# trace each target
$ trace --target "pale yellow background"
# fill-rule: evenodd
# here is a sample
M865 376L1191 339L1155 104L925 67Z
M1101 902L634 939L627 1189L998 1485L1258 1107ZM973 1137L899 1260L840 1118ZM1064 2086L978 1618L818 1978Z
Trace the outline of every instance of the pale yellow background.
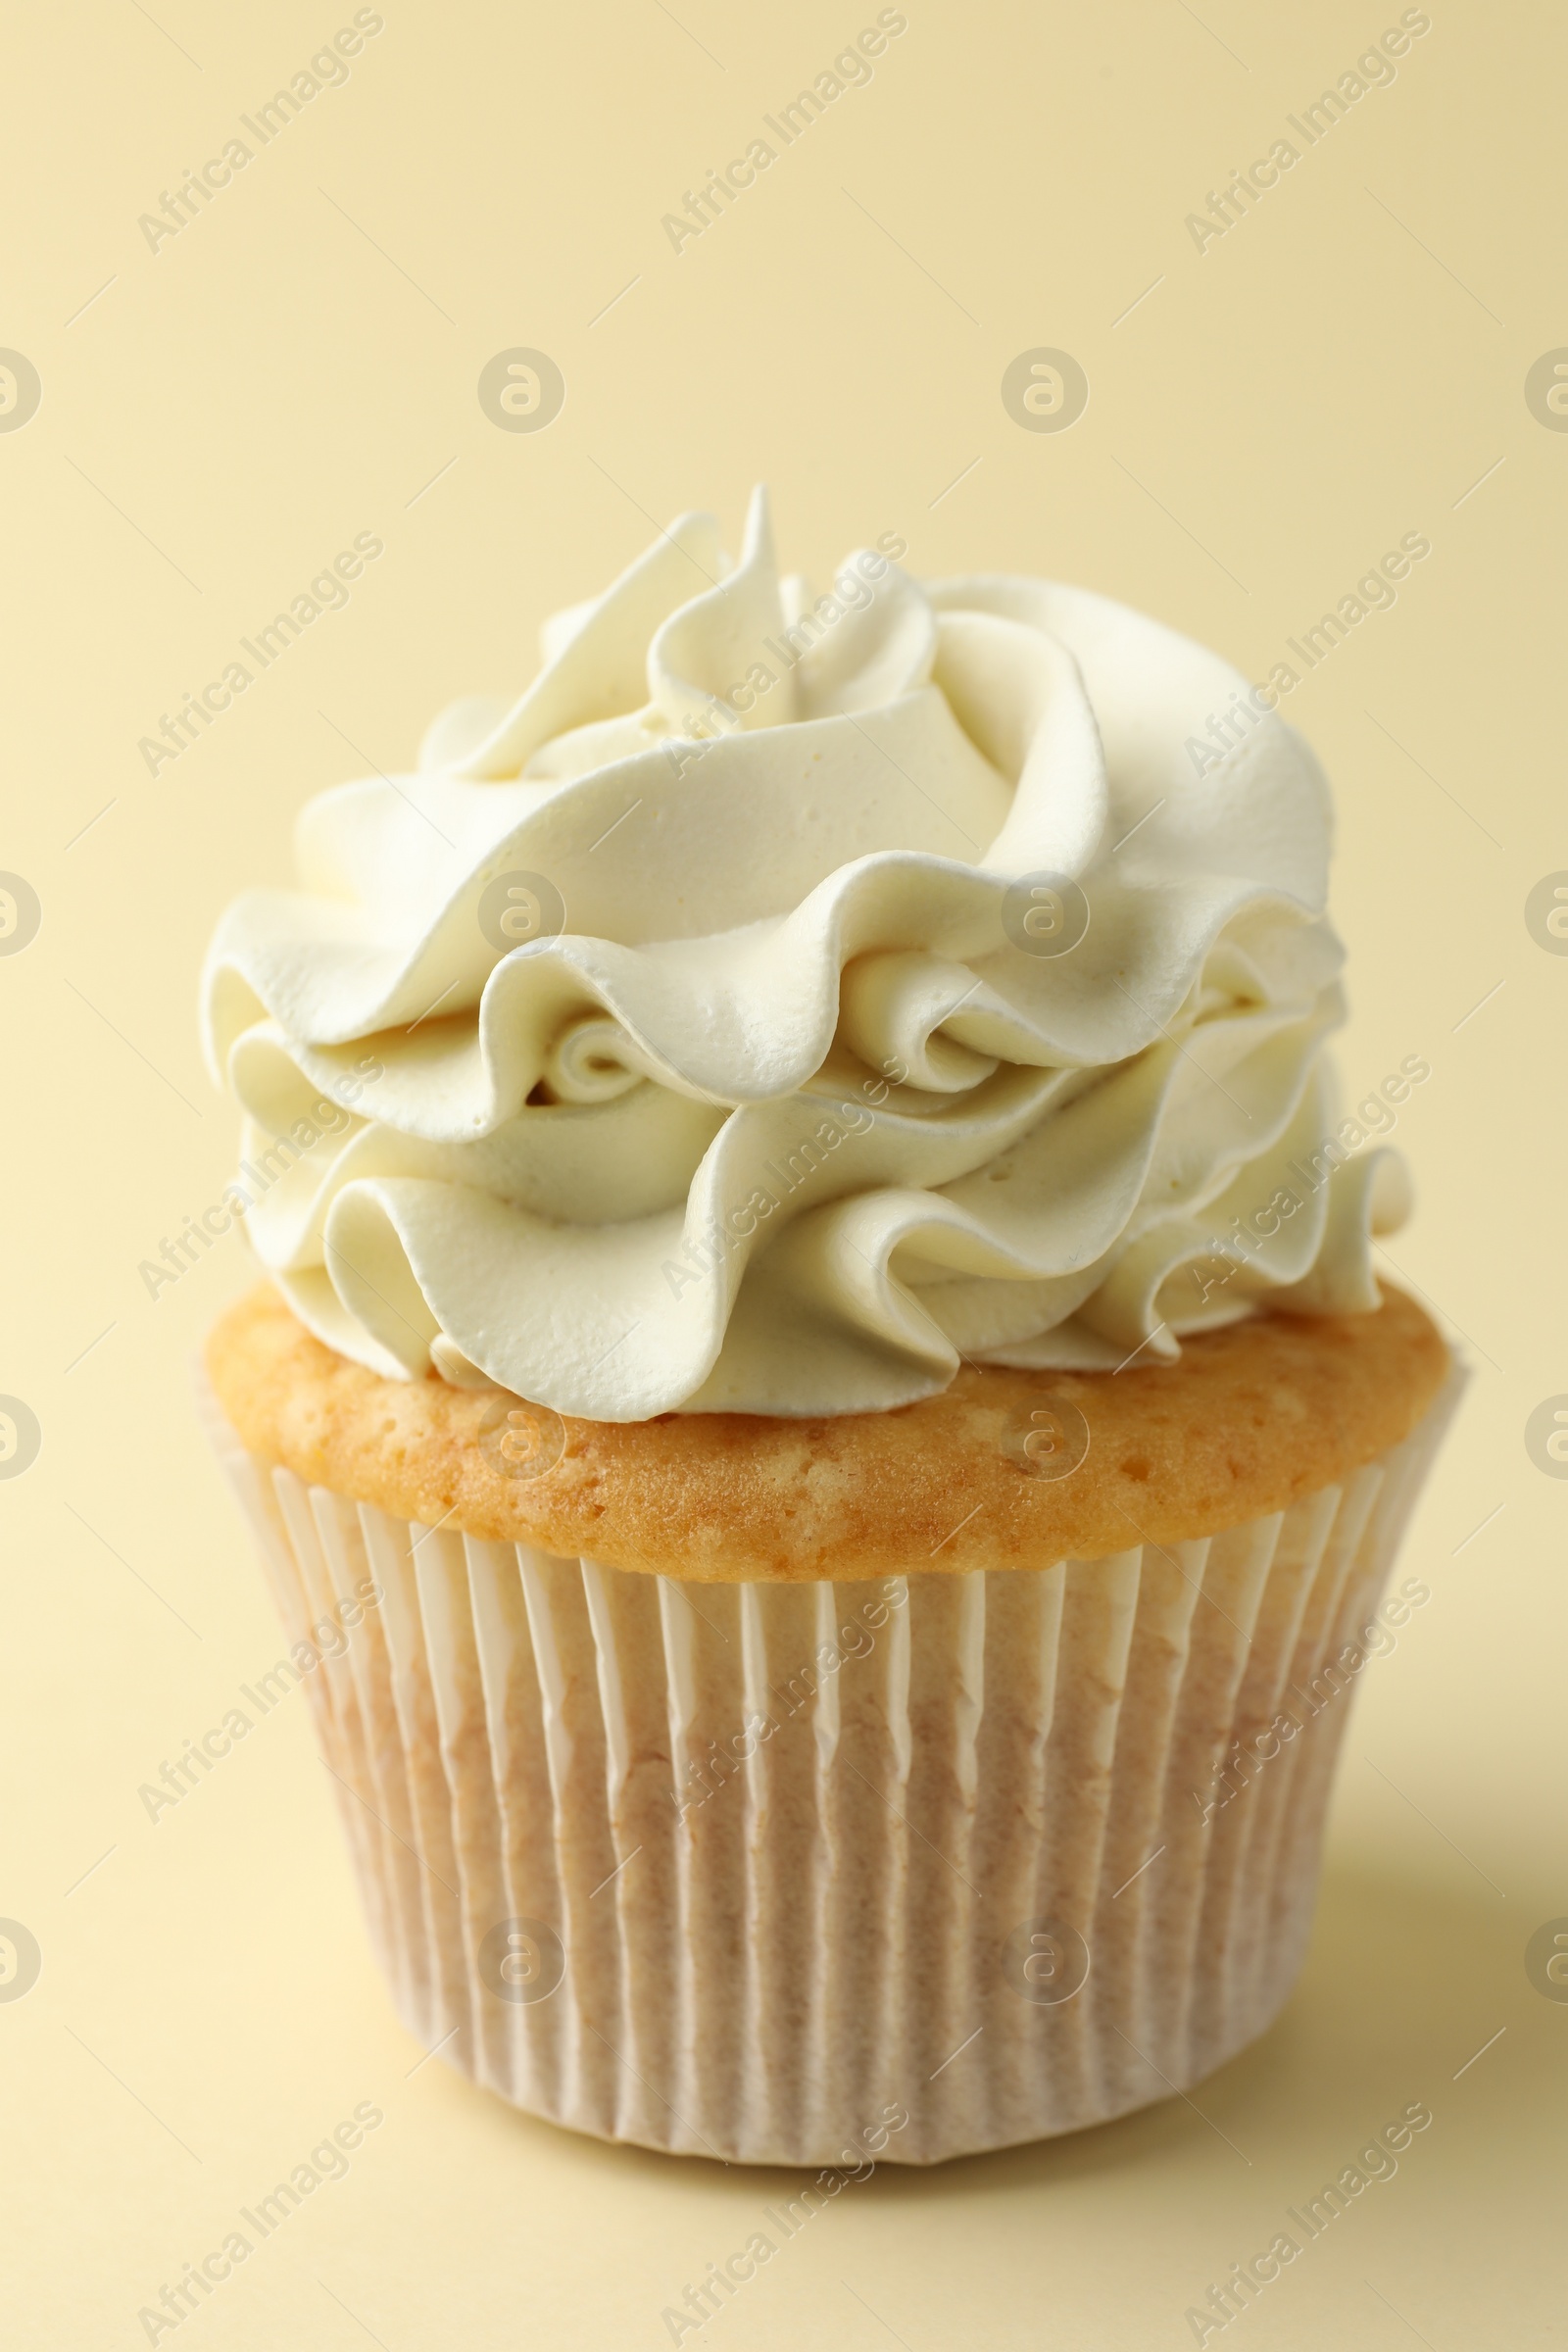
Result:
M458 692L525 682L542 614L598 587L683 506L713 505L735 536L752 479L771 479L784 557L821 574L848 546L900 530L916 570L1035 569L1093 584L1219 646L1254 675L1407 530L1433 555L1289 702L1335 777L1342 820L1335 896L1355 1005L1342 1065L1356 1094L1414 1053L1434 1073L1400 1117L1421 1208L1393 1255L1463 1340L1476 1379L1407 1551L1434 1597L1364 1679L1339 1788L1321 1921L1302 1986L1274 2033L1197 2094L1081 2138L851 2189L705 2330L714 2347L1155 2347L1192 2341L1183 2311L1411 2099L1431 2104L1432 2131L1237 2324L1251 2347L1525 2347L1565 2341L1561 2137L1568 2016L1526 1981L1528 1936L1567 1908L1562 1652L1568 1492L1526 1457L1526 1415L1568 1384L1564 1311L1562 1053L1568 967L1526 933L1527 891L1568 861L1559 673L1565 436L1542 428L1522 398L1529 364L1564 343L1561 14L1433 1L1433 29L1240 226L1200 256L1183 218L1356 58L1396 8L1167 0L1033 8L908 1L909 30L718 225L676 257L660 218L872 19L860 1L626 0L556 10L386 4L384 32L180 237L149 253L136 220L309 58L351 10L105 0L16 14L10 26L0 336L41 371L41 411L0 446L7 704L0 862L38 890L44 928L0 973L6 1047L6 1304L0 1378L43 1422L42 1456L1 1494L6 1825L0 1906L39 1938L43 1977L1 2014L6 2341L69 2352L144 2343L136 2311L365 2098L386 2125L173 2338L180 2347L657 2347L683 2284L743 2241L785 2180L605 2149L517 2117L443 2071L401 2033L368 1955L327 1789L296 1696L156 1827L136 1790L278 1653L269 1600L192 1416L187 1368L203 1328L247 1278L234 1241L152 1302L136 1265L224 1185L236 1125L199 1062L194 976L218 909L244 883L286 878L290 819L313 791L412 758L425 719ZM194 749L150 778L136 741L362 530L385 557ZM998 396L1006 363L1037 344L1067 348L1092 380L1088 413L1060 435L1022 432ZM547 432L503 434L477 405L480 368L514 344L555 357L568 399Z

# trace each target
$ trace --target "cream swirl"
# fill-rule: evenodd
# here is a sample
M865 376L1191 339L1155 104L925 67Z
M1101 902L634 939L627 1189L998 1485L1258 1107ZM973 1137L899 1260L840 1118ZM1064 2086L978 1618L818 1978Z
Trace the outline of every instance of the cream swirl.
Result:
M1308 749L1217 657L1092 592L989 575L916 585L879 549L849 557L825 596L777 574L761 493L733 566L709 516L685 515L601 596L545 625L543 669L518 702L466 701L434 722L416 773L349 784L310 802L297 828L301 890L246 893L219 926L204 984L208 1052L246 1111L253 1246L296 1312L328 1345L383 1373L503 1387L570 1414L619 1422L670 1411L837 1413L896 1406L946 1387L961 1361L1089 1369L1178 1353L1181 1337L1257 1310L1350 1311L1377 1305L1368 1237L1404 1213L1403 1170L1388 1152L1344 1158L1322 1046L1342 1016L1341 947L1323 916L1331 811ZM1237 742L1200 774L1186 745L1220 712ZM356 1112L323 1137L309 1111L323 1094Z

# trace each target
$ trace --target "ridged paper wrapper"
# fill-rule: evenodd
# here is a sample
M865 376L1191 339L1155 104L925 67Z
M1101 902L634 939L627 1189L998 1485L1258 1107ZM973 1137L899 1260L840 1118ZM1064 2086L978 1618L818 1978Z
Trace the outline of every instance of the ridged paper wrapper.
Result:
M255 1531L290 1643L310 1643L320 1664L302 1675L359 1879L368 1929L404 2023L422 2045L519 2108L581 2132L662 2150L757 2163L934 2162L1094 2125L1194 2085L1268 2028L1296 1981L1311 1926L1325 1806L1372 1615L1461 1380L1457 1371L1412 1434L1390 1453L1286 1510L1202 1539L1024 1568L840 1582L688 1583L407 1522L249 1456L207 1396L212 1437Z

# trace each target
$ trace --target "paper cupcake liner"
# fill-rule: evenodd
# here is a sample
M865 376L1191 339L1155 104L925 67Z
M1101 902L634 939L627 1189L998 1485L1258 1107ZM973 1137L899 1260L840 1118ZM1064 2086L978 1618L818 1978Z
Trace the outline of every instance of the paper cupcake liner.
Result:
M1193 2085L1266 2029L1293 1986L1309 1933L1325 1806L1371 1616L1460 1383L1457 1372L1410 1439L1338 1487L1213 1538L1032 1568L832 1584L689 1584L406 1522L251 1458L214 1409L213 1436L259 1539L290 1642L327 1651L306 1676L320 1751L338 1795L372 1937L406 2024L423 2045L522 2109L579 2131L669 2151L760 2163L933 2162L1093 2125Z

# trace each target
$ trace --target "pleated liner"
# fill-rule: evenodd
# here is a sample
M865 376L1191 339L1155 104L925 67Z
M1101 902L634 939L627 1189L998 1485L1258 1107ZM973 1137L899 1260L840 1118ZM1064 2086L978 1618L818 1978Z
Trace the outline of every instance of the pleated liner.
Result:
M252 1459L220 1420L212 1434L259 1537L290 1642L303 1641L369 1576L381 1591L341 1652L305 1677L375 1944L406 2025L421 2043L520 2108L579 2131L663 2150L760 2163L855 2164L865 2134L883 2132L885 2158L921 2164L1086 2127L1193 2085L1266 2029L1294 1984L1310 1928L1324 1811L1355 1677L1323 1672L1368 1622L1457 1388L1457 1375L1411 1437L1384 1459L1285 1511L1208 1539L1021 1571L911 1574L874 1584L689 1584L403 1522Z

